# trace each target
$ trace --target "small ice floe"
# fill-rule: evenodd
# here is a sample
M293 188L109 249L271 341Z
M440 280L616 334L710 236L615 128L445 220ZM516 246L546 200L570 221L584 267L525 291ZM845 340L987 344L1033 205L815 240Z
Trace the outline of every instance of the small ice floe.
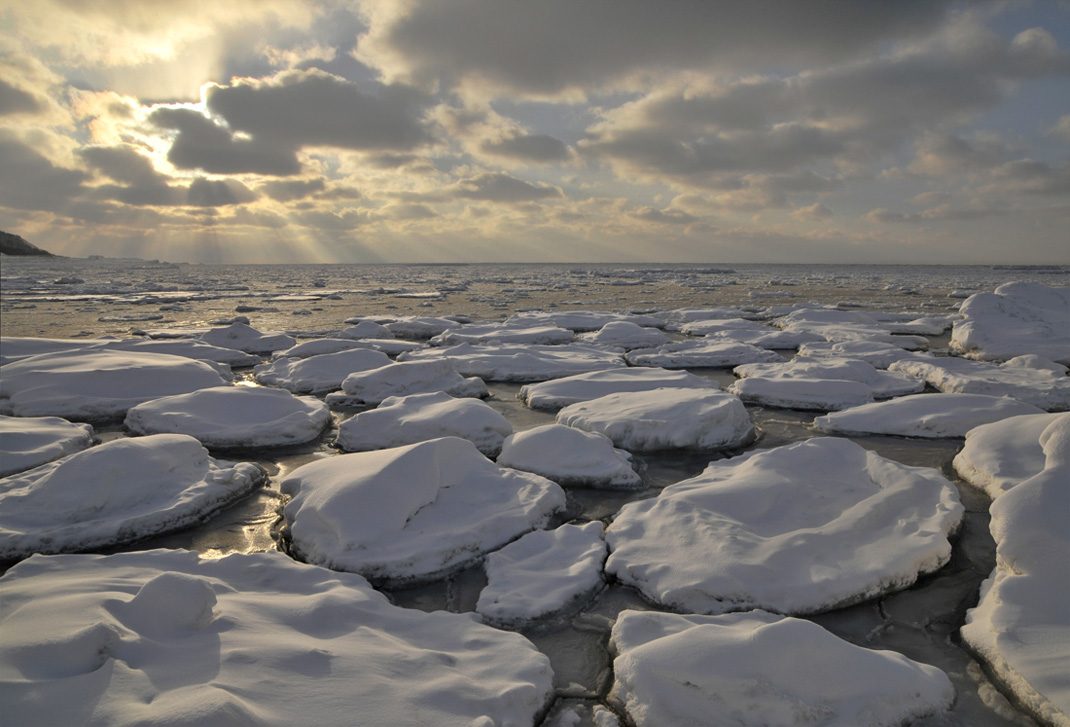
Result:
M463 377L455 371L448 359L426 360L391 363L382 367L351 374L343 380L341 393L328 394L328 404L340 406L376 406L389 397L404 396L421 393L444 392L454 397L486 398L489 394L486 384L478 377Z
M93 427L88 424L76 424L59 417L12 417L0 415L0 478L36 467L87 448L93 443Z
M969 394L930 393L910 395L888 401L866 404L818 417L814 421L814 426L821 431L845 434L877 434L928 438L963 437L975 427L1013 417L1030 414L1044 414L1043 410L1012 398Z
M990 529L996 544L996 568L981 587L979 604L968 612L961 633L964 641L991 669L997 679L1029 710L1045 724L1070 725L1070 679L1066 665L1070 663L1070 620L1067 613L1070 600L1070 535L1066 520L1070 509L1070 413L1055 417L1040 434L1038 441L1045 459L1041 471L996 497L990 508Z
M570 344L555 346L477 345L465 344L404 353L398 357L399 361L425 360L441 358L448 359L461 376L476 376L486 381L498 381L524 383L549 380L594 371L626 367L621 354L594 347L577 344Z
M889 313L873 314L880 325L894 334L912 334L924 336L939 336L952 327L953 324L960 316L927 316L911 317L917 314L900 315Z
M711 338L673 342L655 348L639 349L627 353L626 358L629 364L636 366L654 366L666 368L728 368L747 363L783 361L782 357L772 351L753 345L732 340L719 340Z
M608 323L624 321L638 326L660 328L664 326L664 319L649 315L619 313L600 311L576 310L578 311L527 311L514 314L504 321L510 326L541 326L550 325L568 329L576 333L586 333L600 330Z
M602 536L603 527L601 522L590 522L583 525L564 525L553 530L534 531L488 555L484 565L489 583L480 593L475 610L493 625L516 626L566 610L592 595L604 586L602 568L607 552Z
M297 397L286 390L243 386L228 386L204 389L186 394L164 397L135 406L128 411L124 424L131 431L141 435L169 433L185 434L194 437L205 446L215 448L270 447L304 443L316 438L331 422L331 414L326 404L312 397Z
M598 371L524 385L517 396L530 408L551 410L614 393L670 388L705 389L720 390L716 382L685 371L663 369L658 367L630 367Z
M15 725L159 724L188 725L316 725L320 727L352 727L362 725L532 725L554 698L550 661L522 636L478 623L471 615L397 608L359 576L301 564L276 551L206 560L189 551L157 550L132 553L33 558L8 571L3 580L4 597L0 603L0 661L11 674L0 687L6 722Z
M798 356L810 358L846 358L862 360L879 369L886 369L894 362L905 359L920 359L928 361L932 360L931 354L907 351L896 345L874 341L857 340L853 341L803 343L798 350Z
M0 559L22 558L34 553L60 553L124 544L188 526L252 491L266 478L263 470L253 463L226 463L214 461L196 439L183 435L163 434L146 437L116 439L0 481Z
M156 398L227 384L228 380L220 372L219 365L168 354L103 350L94 349L89 351L70 350L30 357L5 365L0 380L0 412L20 416L59 416L69 419L95 421L121 418L130 407ZM230 368L222 366L228 375Z
M656 328L639 326L628 321L614 321L607 324L597 331L581 334L578 339L582 342L626 350L657 347L669 342L669 337L663 332Z
M443 318L424 316L402 316L390 320L383 325L395 336L411 340L426 340L439 335L452 328L459 327L461 324L454 320Z
M281 359L254 367L254 375L257 381L263 385L282 387L294 393L304 393L320 394L339 389L344 379L352 373L374 369L391 363L391 359L382 352L366 348L357 348L300 359Z
M385 326L371 320L362 320L354 326L343 330L338 334L340 338L349 339L389 339L394 338L394 334Z
M968 298L959 310L964 319L954 324L950 346L952 351L969 358L991 361L1003 361L1025 354L1035 354L1059 363L1070 365L1070 287L1055 288L1036 283L1015 282L999 286L994 293L979 293Z
M607 435L617 447L631 451L652 451L683 448L708 449L726 449L745 445L754 439L755 432L747 411L738 397L715 390L681 389L656 389L648 391L615 393L565 407L557 414L556 421L561 424Z
M346 451L354 452L392 448L443 437L458 437L472 442L483 455L494 457L500 452L504 438L513 432L512 426L498 411L476 398L455 398L442 391L387 398L376 409L359 413L341 423L336 442L337 446Z
M795 332L806 332L817 335L830 342L855 341L881 342L895 345L907 350L927 349L928 339L920 335L894 334L874 317L860 311L848 311L820 308L802 308L793 311L774 322L783 330Z
M889 366L890 371L900 372L924 378L933 387L945 393L967 393L997 396L1009 396L1049 411L1064 411L1070 409L1070 380L1063 365L1034 356L1012 358L1001 364L995 364L954 357L940 357L932 359L907 359L896 362Z
M740 318L733 319L696 321L686 324L681 328L681 332L693 336L704 336L711 340L720 341L734 341L750 344L761 348L786 350L795 349L805 343L824 341L825 339L813 333L785 331L758 322Z
M497 462L500 466L536 473L563 485L609 489L631 489L642 486L642 480L633 467L631 455L625 451L614 448L612 440L604 435L558 424L547 424L509 435L504 440Z
M266 355L278 350L289 348L295 345L296 341L292 336L279 332L262 332L245 323L238 321L224 328L213 329L202 334L200 339L213 345L240 350L249 353Z
M812 622L760 611L712 616L676 614L631 610L620 613L611 633L610 647L614 654L614 683L608 700L626 713L637 727L683 727L687 725L737 725L741 727L812 724L878 727L899 727L925 716L950 709L956 695L948 676L938 668L910 660L899 653L855 646Z
M683 327L689 323L703 321L740 319L749 317L741 308L733 307L716 307L712 308L692 308L676 309L662 312L657 315L664 319L664 329L670 331L682 331Z
M611 551L605 571L639 590L652 601L683 612L718 613L759 608L786 614L809 614L846 606L911 586L920 575L936 571L951 558L949 535L956 531L964 513L956 488L935 469L906 466L881 457L844 438L817 438L710 463L701 475L665 488L658 497L624 505L605 535Z
M329 337L310 340L297 344L290 348L276 351L271 354L271 360L288 359L299 359L360 348L369 348L361 341Z
M393 585L432 580L459 569L529 531L546 527L554 514L566 508L565 494L559 485L537 475L499 467L482 455L470 441L448 437L392 449L339 455L301 466L280 483L282 492L293 497L284 510L291 547L302 560L340 570L357 572L375 581Z
M571 330L552 325L542 326L522 326L506 324L486 323L469 325L450 329L430 339L429 343L434 346L448 346L463 343L497 343L515 345L531 344L544 345L558 345L570 343L575 335Z
M210 361L234 367L250 367L261 363L262 359L258 355L246 353L240 350L213 345L201 340L185 339L162 340L144 339L129 339L131 340L108 341L103 348L124 351L162 353L186 357L192 359Z
M980 426L967 432L965 444L952 462L956 472L968 483L983 490L994 499L1021 482L1038 474L1044 469L1047 457L1040 442L1042 436L1047 429L1058 421L1063 421L1062 426L1070 426L1070 414L1034 414L1010 418Z

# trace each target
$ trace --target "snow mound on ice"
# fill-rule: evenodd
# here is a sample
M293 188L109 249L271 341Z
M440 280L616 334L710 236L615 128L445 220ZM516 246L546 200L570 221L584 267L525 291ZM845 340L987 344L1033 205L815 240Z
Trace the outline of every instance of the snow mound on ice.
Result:
M254 376L260 384L284 388L294 393L307 394L320 394L339 389L344 379L352 373L378 368L391 363L390 358L382 352L366 348L356 348L299 359L281 359L254 367Z
M627 350L656 347L669 342L668 336L659 329L650 327L644 327L628 321L613 321L606 324L596 332L584 333L579 336L579 340L584 342Z
M329 395L328 402L351 406L374 406L391 397L440 391L456 397L484 398L489 394L486 384L477 377L463 377L454 371L449 360L441 359L392 363L378 368L349 375L342 381L342 393Z
M262 332L245 323L239 321L223 328L215 328L201 334L200 339L215 346L235 349L253 354L269 354L277 350L289 348L296 344L296 340L289 335L279 332Z
M965 481L983 490L994 499L1018 484L1040 473L1045 468L1046 456L1040 442L1046 428L1068 415L1040 413L1015 417L979 426L967 432L965 444L953 461L954 468Z
M571 330L551 325L543 326L520 327L503 323L485 323L474 325L466 325L448 330L430 339L429 343L434 346L446 346L464 343L496 343L516 345L524 344L555 345L570 343L575 335Z
M505 438L497 463L501 466L535 473L564 485L612 489L628 489L642 486L641 478L633 468L631 454L614 448L612 440L601 434L589 432L558 424L548 424L513 434Z
M1034 354L1070 366L1070 288L1055 288L1036 283L1015 282L1001 285L992 293L978 293L969 297L959 310L964 319L955 323L949 347L954 352L969 358L991 361L1002 361L1026 354Z

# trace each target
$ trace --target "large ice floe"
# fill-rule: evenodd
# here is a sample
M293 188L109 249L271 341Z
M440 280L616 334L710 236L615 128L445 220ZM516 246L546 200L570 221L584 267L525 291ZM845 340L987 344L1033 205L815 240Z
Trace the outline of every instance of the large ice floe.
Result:
M824 342L824 338L815 334L807 332L784 331L758 322L740 318L727 319L700 320L687 323L681 327L681 332L696 336L705 336L712 340L731 340L769 349L796 349L804 343L817 342Z
M270 386L282 387L294 393L309 394L320 394L339 389L344 379L352 373L374 369L390 364L392 360L382 352L366 348L356 348L332 353L296 359L281 359L254 367L254 376L259 383Z
M558 485L537 475L499 467L481 454L471 442L452 436L397 448L335 456L299 467L281 482L282 493L294 496L284 510L291 547L302 560L340 570L358 572L373 580L391 584L431 580L455 571L527 532L546 527L555 513L565 508L565 493Z
M611 321L597 331L581 334L578 339L583 342L627 350L642 348L656 347L669 342L669 337L663 332L657 328L640 326L628 321Z
M482 401L472 398L456 398L444 392L429 392L385 399L376 409L359 413L340 424L336 444L343 450L353 452L386 449L443 437L458 437L471 441L485 456L496 456L501 449L504 438L513 433L512 425L497 411Z
M1012 397L1048 411L1064 411L1070 409L1070 380L1065 366L1033 355L1022 355L997 364L954 357L941 357L927 360L917 359L901 360L890 365L889 370L923 378L936 389L946 393L967 393Z
M1025 354L1034 354L1070 366L1070 288L1054 288L1035 283L1014 282L1001 285L992 293L978 293L967 299L959 310L964 319L954 324L950 346L951 350L965 357L993 361L1003 361Z
M281 332L262 332L243 322L237 321L223 328L215 328L201 334L200 339L215 346L235 349L253 354L269 354L277 350L289 348L295 345L296 341L293 337Z
M449 360L439 359L391 363L381 367L351 374L344 379L341 386L342 391L327 395L327 401L333 405L360 406L375 406L390 397L441 391L456 397L486 398L489 394L486 384L479 377L463 377L455 372Z
M1042 435L1047 428L1060 419L1070 422L1070 415L1051 413L1018 416L979 426L967 432L965 444L953 460L953 465L958 474L969 484L984 490L993 500L1018 484L1040 473L1046 465L1046 455L1040 442Z
M520 327L502 323L485 323L449 329L429 340L430 344L436 346L448 346L463 343L487 343L556 345L570 343L575 335L571 330L551 325L543 326Z
M928 438L963 437L973 428L1015 416L1044 413L1042 409L1011 398L969 394L928 393L905 396L896 399L863 405L817 417L814 421L815 427L822 431L846 434L878 434Z
M235 349L213 345L202 340L188 339L162 340L144 339L129 339L118 341L108 341L103 348L124 351L162 353L181 356L199 360L211 361L235 367L249 367L261 363L262 357Z
M621 368L627 365L619 354L599 348L576 344L550 346L534 345L476 345L465 343L454 346L437 348L400 354L398 362L447 358L461 376L475 376L487 381L498 381L524 383L549 380L597 370Z
M861 311L847 311L834 309L806 307L797 309L774 321L774 324L786 331L814 334L830 342L864 341L886 343L910 350L924 349L928 347L928 339L922 335L896 334L874 317Z
M484 563L489 584L481 591L475 610L492 623L507 625L522 624L563 611L592 595L604 585L602 570L607 551L602 536L603 525L599 522L590 522L582 525L564 525L553 530L537 530L525 535L501 549L488 555Z
M106 556L72 555L30 558L0 578L0 695L6 724L26 726L91 725L242 725L335 727L521 725L536 724L554 696L550 661L522 636L480 624L470 616L439 611L431 613L396 607L359 576L297 563L277 552L203 559L193 552L157 550Z
M991 506L990 530L997 544L995 569L981 587L980 603L968 613L961 634L967 645L991 668L997 678L1022 705L1045 722L1062 727L1070 725L1070 565L1070 530L1067 526L1070 509L1070 413L1056 416L1039 434L1038 443L1045 457L1041 471L996 497Z
M921 358L922 360L931 361L933 355L923 352L911 352L893 344L878 341L858 340L854 341L804 343L798 347L798 356L809 358L844 358L862 360L879 369L886 369L893 363L900 360Z
M684 371L663 369L658 367L629 367L586 373L522 386L517 396L530 408L551 410L614 393L645 391L659 388L720 389L716 382Z
M810 621L760 611L712 616L622 611L611 633L611 648L615 651L614 682L609 699L623 710L637 727L689 727L693 725L731 725L761 727L772 725L824 725L842 727L899 727L921 717L950 709L956 695L948 676L938 668L916 662L896 652L868 649L850 644Z
M0 477L5 477L12 474L30 469L89 447L93 441L93 427L88 424L71 422L59 417L11 417L0 414Z
M557 424L547 424L506 436L496 461L501 466L535 473L564 485L610 489L628 489L640 487L643 481L633 467L631 455L625 451L614 448L612 440L604 435Z
M219 462L213 459L196 439L184 435L162 434L138 438L126 438L107 442L44 465L0 480L0 559L22 558L33 553L60 553L128 543L193 524L252 491L266 479L263 470L255 464Z
M130 407L152 399L226 384L228 380L210 363L167 354L97 350L85 351L71 350L33 356L4 365L0 383L0 412L20 416L58 416L70 419L93 421L121 418Z
M726 449L746 445L755 438L755 431L747 411L738 397L715 390L685 389L653 389L655 390L611 394L565 407L556 416L557 423L608 436L617 447L632 451L651 451L686 448L705 449Z
M761 362L783 361L783 358L774 352L751 344L730 340L718 340L711 337L693 340L679 341L652 348L637 349L627 353L626 359L632 366L651 366L675 369L684 368L730 368L741 364Z
M127 428L137 434L177 433L192 436L206 446L216 448L267 447L304 443L316 438L331 422L331 414L326 404L312 397L297 397L286 390L244 386L229 386L204 389L186 394L160 398L135 406L128 411L124 423Z
M955 488L935 469L906 466L879 456L844 438L818 438L710 463L701 475L665 488L659 496L625 505L605 533L611 552L605 571L638 588L651 601L685 612L713 613L760 608L786 614L809 614L842 607L910 586L920 574L931 573L947 562L952 551L947 537L957 530L964 511Z

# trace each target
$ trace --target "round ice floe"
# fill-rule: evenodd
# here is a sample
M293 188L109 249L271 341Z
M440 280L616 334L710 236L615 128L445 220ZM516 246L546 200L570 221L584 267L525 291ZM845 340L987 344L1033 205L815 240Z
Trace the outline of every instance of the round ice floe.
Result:
M629 352L625 357L632 366L656 366L666 368L720 368L733 367L741 364L759 362L782 361L782 357L772 351L749 344L730 340L704 339L675 342L648 349L639 349Z
M900 372L923 378L936 389L946 393L966 393L996 396L1009 396L1049 411L1064 411L1070 409L1070 379L1061 365L1047 360L1032 358L1026 361L1011 359L999 365L952 357L941 357L929 360L914 359L895 362L889 367L889 371Z
M215 462L197 440L184 435L164 434L146 437L119 439L77 453L60 460L0 480L0 559L22 558L33 553L60 553L126 543L190 525L246 494L262 482L265 474L256 464Z
M328 402L355 406L377 405L389 397L441 391L453 396L483 398L489 393L485 383L477 377L463 377L454 371L449 359L438 359L392 363L378 368L349 375L342 383L342 393L329 396Z
M0 380L0 411L19 416L55 415L70 419L95 421L122 417L130 407L159 397L189 392L228 383L210 363L166 354L95 350L91 351L69 351L33 356L5 365Z
M815 427L823 431L850 434L882 434L926 438L963 437L974 427L1012 417L1029 414L1044 414L1043 410L1015 399L980 395L935 393L910 395L888 401L871 403L818 417L814 420Z
M44 417L36 418L0 416L0 477L5 477L46 463L89 447L93 439L93 428L88 424L76 424L59 417Z
M285 390L239 386L209 388L187 394L161 398L133 407L127 413L124 426L138 434L178 433L192 436L208 447L264 447L303 443L316 438L331 421L330 411L324 403L311 397L297 397Z
M977 427L967 433L964 447L956 456L953 462L954 468L965 481L986 491L991 498L996 498L1018 484L1040 473L1045 468L1046 456L1040 442L1045 430L1061 421L1061 426L1070 427L1070 414L1045 414L1041 413L1010 418Z
M296 341L293 337L280 332L262 332L240 321L223 328L213 329L202 334L200 339L215 346L235 349L254 354L269 354L277 350L289 348L295 345Z
M472 398L455 398L443 392L432 392L399 397L388 397L376 409L360 413L341 423L336 443L341 449L352 452L385 449L443 437L458 437L471 441L485 456L495 456L501 449L504 438L512 433L512 425L497 411L483 402Z
M574 335L571 330L551 325L547 326L517 327L506 324L479 324L452 328L430 339L429 344L439 346L446 346L464 343L492 343L553 345L566 344L572 341Z
M605 569L656 602L687 612L715 613L756 608L791 614L813 613L847 605L912 585L920 574L930 573L946 563L952 550L947 537L958 528L963 511L954 486L933 469L910 467L888 460L845 439L820 438L713 462L701 475L665 488L658 497L625 505L605 534L612 553Z
M604 435L557 424L550 424L509 435L504 441L497 461L499 465L538 474L563 485L584 486L599 488L634 488L642 485L641 478L632 466L631 455L613 447L613 441Z
M954 325L950 346L951 350L964 356L983 360L1002 361L1024 354L1035 354L1070 366L1070 287L1055 288L1036 283L1015 282L1000 286L992 293L981 293L971 296L960 309L963 319Z
M476 376L486 381L527 382L543 381L592 371L619 368L623 368L626 364L619 354L597 348L575 344L552 346L531 345L527 346L478 346L466 343L454 346L407 353L400 355L398 361L424 360L442 358L450 360L455 370L463 376Z
M356 348L299 359L281 359L254 367L254 374L257 381L264 385L282 387L294 393L310 393L319 394L338 389L346 377L355 372L378 368L392 362L383 352L365 348Z
M559 411L555 420L561 424L607 435L618 448L634 451L650 451L680 448L715 449L741 446L754 439L755 433L748 413L738 397L718 391L689 389L655 389L648 391L618 393L571 405Z
M948 676L938 668L915 662L896 652L874 650L852 645L812 622L759 611L715 616L623 611L612 628L611 647L615 652L613 685L609 699L625 711L637 727L683 727L693 725L782 726L812 724L847 727L899 727L917 718L951 708L955 693Z
M316 725L320 727L532 725L554 697L550 661L522 636L482 625L469 616L394 607L361 577L298 563L275 552L202 560L193 552L157 550L106 556L60 556L27 560L4 574L0 607L0 666L5 672L0 691L5 721L13 725L234 725Z
M559 409L565 406L601 397L608 394L635 391L647 391L659 388L720 389L716 382L684 371L675 371L654 367L630 367L586 373L523 386L517 396L528 406L534 409Z
M580 340L591 343L628 350L656 347L666 343L670 340L667 335L657 328L643 327L627 321L614 321L608 323L596 332L581 334Z
M553 530L540 530L529 533L500 550L488 555L485 562L488 584L481 592L475 609L492 623L511 625L540 618L564 610L603 586L602 567L606 557L606 546L602 538L603 525L599 522L591 522L584 525L565 525Z
M531 530L545 527L554 513L565 508L565 494L557 484L536 475L502 468L482 456L470 441L449 437L392 449L335 456L297 468L281 484L282 493L294 496L284 511L294 551L304 560L337 569L358 572L375 580L393 584L434 579L459 568Z

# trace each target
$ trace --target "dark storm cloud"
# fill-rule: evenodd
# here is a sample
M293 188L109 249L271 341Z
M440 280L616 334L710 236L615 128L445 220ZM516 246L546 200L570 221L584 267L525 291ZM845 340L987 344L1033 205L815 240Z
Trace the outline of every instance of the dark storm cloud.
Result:
M458 198L511 204L515 204L562 197L560 190L555 187L534 185L503 173L484 173L457 182L449 190L451 196Z
M569 157L568 147L560 140L548 135L522 135L494 142L486 141L480 146L482 152L519 160L540 163L546 163L565 160Z
M16 87L0 79L0 116L20 114L36 114L45 110L45 106L32 94L22 89Z
M57 166L6 130L0 128L0 206L16 209L59 211L71 200L83 193L83 184L89 178L86 173Z

